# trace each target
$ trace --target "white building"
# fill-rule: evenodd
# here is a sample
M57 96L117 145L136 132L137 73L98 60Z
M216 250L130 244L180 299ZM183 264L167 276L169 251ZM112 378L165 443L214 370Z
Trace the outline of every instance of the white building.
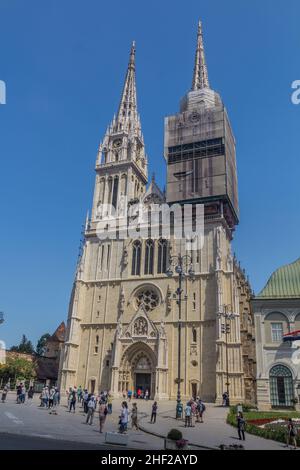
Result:
M252 301L252 306L255 317L257 365L257 401L260 409L267 409L279 407L293 407L300 391L300 341L283 341L283 336L288 333L300 330L300 258L293 263L283 266L273 273L263 290Z

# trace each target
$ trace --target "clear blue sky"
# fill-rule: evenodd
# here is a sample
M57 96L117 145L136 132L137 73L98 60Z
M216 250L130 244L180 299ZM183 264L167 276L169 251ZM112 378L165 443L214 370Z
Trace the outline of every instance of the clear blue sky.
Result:
M300 79L300 0L191 0L137 1L61 0L44 1L0 0L0 79L7 83L7 104L0 107L1 202L0 261L0 310L5 311L6 321L0 328L0 338L6 340L8 346L18 342L23 332L34 342L45 332L53 332L61 320L65 321L78 251L81 227L87 210L91 206L94 180L94 165L98 143L117 108L126 69L131 41L136 39L138 102L150 165L150 174L154 169L161 186L165 178L163 158L163 116L177 111L179 100L191 85L197 22L202 18L210 82L213 88L220 92L228 110L236 138L241 218L235 237L234 248L256 291L260 290L275 268L300 257L299 240L300 160L299 141L300 106L291 105L291 81Z

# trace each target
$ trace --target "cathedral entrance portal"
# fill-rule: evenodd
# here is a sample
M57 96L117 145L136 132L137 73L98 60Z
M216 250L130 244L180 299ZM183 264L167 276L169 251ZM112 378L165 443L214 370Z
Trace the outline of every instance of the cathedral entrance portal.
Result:
M119 370L119 378L118 391L119 393L130 390L134 393L141 389L143 396L148 389L149 398L154 398L155 392L156 361L155 353L152 350L146 343L138 342L129 347L124 353L121 362Z
M149 395L150 395L151 391L151 373L136 373L135 376L135 391L138 397L138 390L141 390L142 394L143 397L145 393L148 389Z

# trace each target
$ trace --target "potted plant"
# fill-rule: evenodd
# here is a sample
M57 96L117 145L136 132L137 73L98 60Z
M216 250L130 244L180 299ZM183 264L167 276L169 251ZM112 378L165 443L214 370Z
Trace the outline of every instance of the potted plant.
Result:
M176 429L171 429L168 434L166 439L165 440L165 450L184 450L188 449L188 441L184 439L183 439L181 431L180 431Z

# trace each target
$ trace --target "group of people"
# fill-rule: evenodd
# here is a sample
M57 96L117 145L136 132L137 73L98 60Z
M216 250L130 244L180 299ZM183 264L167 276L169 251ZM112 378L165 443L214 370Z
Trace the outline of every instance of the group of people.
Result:
M112 413L112 396L106 391L102 391L97 395L94 393L89 393L87 389L83 389L80 385L78 388L75 386L70 388L66 392L68 403L68 410L70 413L73 409L74 414L76 410L76 403L80 404L83 409L84 414L86 414L86 424L92 425L95 413L98 409L99 419L99 430L102 434L107 415Z
M148 389L145 390L145 392L142 388L138 387L136 391L133 392L132 390L123 391L123 399L126 399L126 396L129 402L131 401L132 397L136 399L142 399L149 400L150 398L150 393Z
M53 386L52 387L46 386L42 389L39 399L40 397L40 407L48 408L49 409L54 408L54 410L58 404L59 406L60 402L60 392L58 388Z
M192 398L192 399L188 401L185 407L185 427L192 427L194 426L193 421L195 418L195 422L203 423L203 416L206 409L205 405L199 396L195 399Z

